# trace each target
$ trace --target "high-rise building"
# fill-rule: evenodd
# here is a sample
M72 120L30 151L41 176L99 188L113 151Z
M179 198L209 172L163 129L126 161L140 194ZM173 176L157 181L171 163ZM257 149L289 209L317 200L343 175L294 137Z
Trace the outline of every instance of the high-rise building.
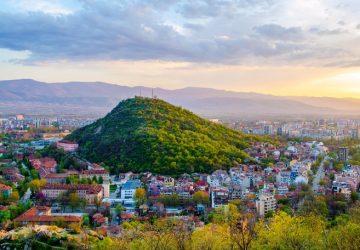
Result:
M276 201L273 194L269 193L263 193L259 196L259 200L256 201L256 205L257 211L260 216L264 216L267 212L271 211L275 211L277 202Z
M339 147L338 152L338 157L340 161L347 161L348 159L349 150L348 147Z
M351 132L351 137L352 139L356 139L360 138L359 135L360 137L360 128L355 128L357 129L352 129Z
M271 125L264 125L264 134L267 135L272 135L273 133L273 126Z
M277 130L277 135L279 136L283 136L284 134L284 132L283 127L278 127Z

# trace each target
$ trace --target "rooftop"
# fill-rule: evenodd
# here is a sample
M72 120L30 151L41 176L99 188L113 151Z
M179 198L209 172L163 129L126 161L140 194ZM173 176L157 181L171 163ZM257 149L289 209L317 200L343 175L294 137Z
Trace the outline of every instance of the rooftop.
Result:
M75 216L57 216L51 215L51 207L39 206L37 207L33 207L16 218L15 217L14 221L21 222L54 222L59 220L59 219L64 221L65 222L79 222L81 221L81 217Z
M102 189L102 186L100 185L82 184L47 184L43 187L43 191L44 189L69 190L85 190L89 192L91 194L95 194L99 193Z
M130 180L128 181L124 184L123 184L122 188L125 189L135 189L141 187L141 183L140 180Z

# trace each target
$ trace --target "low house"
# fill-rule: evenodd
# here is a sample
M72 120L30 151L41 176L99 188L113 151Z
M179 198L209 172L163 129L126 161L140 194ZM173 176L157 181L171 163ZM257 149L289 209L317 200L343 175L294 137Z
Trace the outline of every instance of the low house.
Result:
M45 158L41 158L30 160L30 162L33 168L37 170L40 175L42 177L49 173L56 173L57 161L56 163L55 159L48 157L43 157Z
M6 198L10 197L10 196L12 192L12 188L9 186L2 184L0 184L0 193L1 193L3 197L8 197Z
M98 226L107 225L108 223L108 218L103 216L101 213L98 213L94 214L92 218L95 225Z
M51 208L49 207L43 206L39 206L37 207L33 207L16 218L15 217L14 222L20 223L22 225L53 225L58 223L62 223L66 226L73 223L81 225L83 219L79 216L75 216L71 215L72 216L65 215L67 216L59 215L52 215L51 212Z
M165 211L164 206L164 204L159 202L155 202L157 203L154 203L152 207L152 211L158 213L163 213Z

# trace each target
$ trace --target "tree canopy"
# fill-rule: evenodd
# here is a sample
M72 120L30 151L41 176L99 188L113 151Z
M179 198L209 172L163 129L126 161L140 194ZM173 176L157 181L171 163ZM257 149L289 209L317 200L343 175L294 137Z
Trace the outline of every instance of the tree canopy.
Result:
M243 150L248 147L252 141L259 141L262 137L242 133L228 128L222 125L213 123L198 116L180 107L176 107L162 100L138 97L120 102L112 111L103 118L87 126L80 128L65 138L78 142L80 146L79 153L91 161L105 164L112 167L112 172L127 171L134 171L138 172L147 171L172 175L195 172L211 172L217 169L232 167L234 162L241 162L250 157Z

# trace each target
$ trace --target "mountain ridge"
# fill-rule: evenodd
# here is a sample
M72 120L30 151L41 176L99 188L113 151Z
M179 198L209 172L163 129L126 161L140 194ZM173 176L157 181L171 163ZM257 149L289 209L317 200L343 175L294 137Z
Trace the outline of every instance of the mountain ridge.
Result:
M91 82L68 82L46 83L30 79L0 80L0 113L29 113L35 109L39 114L66 113L92 113L98 117L106 113L120 101L132 97L141 95L151 97L153 93L160 98L172 103L189 109L202 116L224 116L241 117L268 115L272 116L283 115L360 115L360 99L352 98L320 97L288 96L279 96L250 92L242 92L196 87L188 87L172 90L139 86L132 87L97 81Z

